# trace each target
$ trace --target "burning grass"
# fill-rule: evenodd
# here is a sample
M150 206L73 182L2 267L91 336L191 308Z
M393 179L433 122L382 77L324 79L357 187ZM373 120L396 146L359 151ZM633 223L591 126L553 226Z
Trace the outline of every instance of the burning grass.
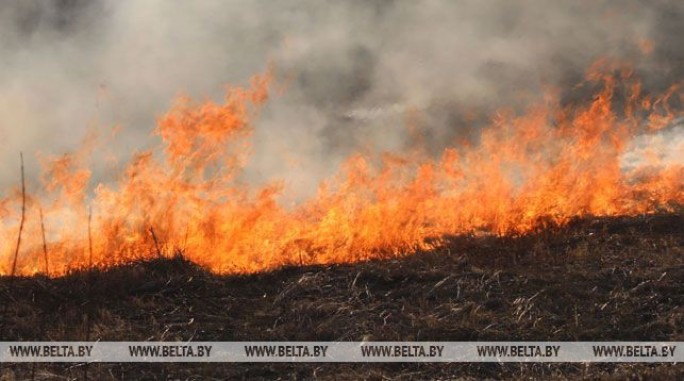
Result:
M423 341L494 340L645 340L684 341L684 214L664 214L633 217L581 218L566 226L513 237L461 235L450 238L443 248L405 257L359 263L292 267L251 275L215 276L182 257L135 262L105 270L77 271L55 280L40 276L0 279L0 300L7 310L3 318L2 340L204 340L239 341L262 340L419 340ZM3 369L5 379L53 377L113 379L418 379L440 378L575 379L681 379L684 375L683 365L611 364L314 364L278 364L182 365L130 364L58 365L7 365Z
M16 190L0 200L0 242L13 242L22 227L26 238L17 257L14 245L0 245L0 275L16 273L29 275L45 271L45 258L49 255L49 275L58 276L85 265L107 266L184 251L191 260L219 274L253 273L286 266L343 263L396 257L418 250L431 250L441 246L440 237L478 232L496 235L523 235L543 227L565 225L575 217L629 215L674 211L684 203L684 168L681 161L667 162L655 147L648 147L639 159L623 166L622 159L637 138L672 128L681 112L682 96L676 83L664 95L646 94L629 68L603 59L589 69L580 87L594 90L594 95L570 104L562 104L554 91L522 113L501 110L473 142L453 142L452 147L435 156L418 143L405 152L356 154L348 158L339 174L320 185L317 195L290 208L280 204L279 199L286 191L276 179L265 185L246 186L240 177L247 163L251 136L259 110L268 98L271 73L255 77L248 88L230 88L223 103L196 103L183 98L159 120L155 133L161 141L157 150L137 153L114 184L89 184L88 158L96 144L90 139L81 152L43 160L45 171L42 187L27 195L27 208L24 214L24 192Z

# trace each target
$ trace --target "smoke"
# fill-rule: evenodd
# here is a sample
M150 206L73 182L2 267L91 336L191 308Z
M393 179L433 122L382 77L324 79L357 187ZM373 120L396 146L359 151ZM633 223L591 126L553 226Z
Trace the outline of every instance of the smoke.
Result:
M405 121L415 114L429 151L438 152L458 137L471 133L499 106L519 107L539 98L543 86L569 88L580 80L589 63L605 55L633 62L646 83L646 91L658 91L684 76L684 48L678 38L684 34L684 4L680 1L524 1L430 0L421 2L393 0L330 2L299 0L286 2L256 1L65 1L16 0L5 3L0 12L0 188L18 182L18 153L56 155L76 149L91 130L99 137L93 170L94 181L109 181L131 153L153 147L158 139L150 134L156 120L180 93L199 99L221 99L226 84L241 84L273 62L287 90L273 99L260 116L254 138L254 153L245 179L256 182L279 177L296 196L314 190L318 181L334 172L342 159L353 151L399 149L413 143ZM39 161L27 159L28 178L38 179ZM112 137L115 125L122 129Z

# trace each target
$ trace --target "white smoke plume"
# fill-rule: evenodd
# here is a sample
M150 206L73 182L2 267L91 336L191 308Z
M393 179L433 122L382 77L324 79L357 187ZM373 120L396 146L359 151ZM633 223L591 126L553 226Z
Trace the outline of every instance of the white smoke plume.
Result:
M221 99L226 84L241 84L273 62L287 89L268 104L257 123L252 160L247 175L251 182L280 177L296 195L312 191L321 178L334 172L341 159L355 149L396 149L411 143L404 124L407 112L417 111L430 147L437 151L474 123L471 113L482 116L501 106L523 104L539 97L542 85L573 86L588 65L598 57L608 55L634 62L648 89L659 90L684 76L684 49L677 37L684 35L684 3L680 1L576 1L440 0L414 1L390 0L327 2L314 0L272 1L220 1L208 0L177 2L157 0L131 1L58 1L18 0L4 2L0 12L0 190L19 181L19 151L27 155L27 177L37 183L39 164L33 154L58 155L76 149L91 130L99 136L98 156L94 164L94 181L110 181L115 169L108 156L112 155L123 165L130 153L154 146L158 139L151 134L155 121L181 92L197 99ZM121 126L121 131L112 138L112 127Z

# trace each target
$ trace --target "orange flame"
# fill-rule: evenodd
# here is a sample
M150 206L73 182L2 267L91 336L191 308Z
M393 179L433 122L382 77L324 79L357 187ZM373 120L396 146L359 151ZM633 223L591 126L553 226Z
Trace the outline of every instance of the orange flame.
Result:
M90 176L83 152L45 161L44 190L30 196L25 235L18 266L20 275L46 272L39 209L43 208L50 276L56 276L88 264L103 266L180 251L193 260L218 273L257 272L288 264L347 262L401 255L440 244L440 237L462 233L519 234L550 225L562 225L577 216L632 215L670 210L684 203L684 167L679 163L662 163L656 154L630 169L621 168L620 159L637 135L664 129L677 115L669 106L673 97L681 96L676 85L660 98L647 98L629 70L619 70L603 60L590 69L586 81L602 88L587 105L561 107L553 95L521 116L500 111L481 135L478 143L449 148L436 160L417 149L408 154L354 155L347 160L340 174L320 185L318 195L289 210L276 202L284 188L277 182L255 190L238 184L237 177L247 161L253 122L260 106L267 100L271 74L254 77L250 88L230 88L223 103L196 104L185 98L179 100L168 114L159 119L156 133L162 141L160 156L150 151L136 154L115 186L97 185L90 199L87 192ZM16 189L0 201L0 274L9 272L20 213L20 192ZM622 113L614 110L616 88L628 90Z

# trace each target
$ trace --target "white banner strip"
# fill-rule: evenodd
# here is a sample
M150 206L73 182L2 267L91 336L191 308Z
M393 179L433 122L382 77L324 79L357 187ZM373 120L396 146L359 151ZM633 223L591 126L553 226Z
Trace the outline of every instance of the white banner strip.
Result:
M132 362L213 362L223 363L244 362L447 362L577 362L585 363L598 362L632 362L665 363L684 362L684 342L0 342L0 363L42 362L82 362L86 363L105 362L119 363Z

